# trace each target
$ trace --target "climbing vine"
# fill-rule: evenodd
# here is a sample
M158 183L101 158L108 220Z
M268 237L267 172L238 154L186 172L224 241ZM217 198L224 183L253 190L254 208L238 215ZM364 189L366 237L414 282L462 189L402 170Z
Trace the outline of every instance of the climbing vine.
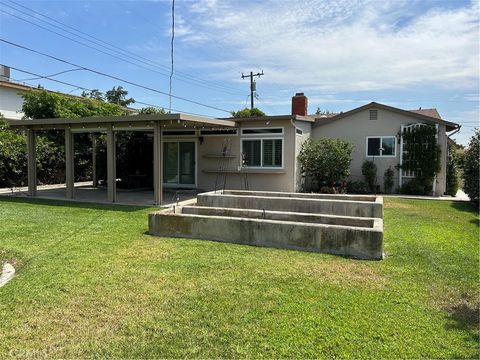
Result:
M433 188L433 182L436 176L439 172L441 168L441 150L436 137L437 130L435 126L428 124L412 128L403 131L402 135L404 146L403 162L402 169L408 171L413 171L415 174L415 179L406 184L402 189L404 193L409 192L413 189L415 193L430 194Z

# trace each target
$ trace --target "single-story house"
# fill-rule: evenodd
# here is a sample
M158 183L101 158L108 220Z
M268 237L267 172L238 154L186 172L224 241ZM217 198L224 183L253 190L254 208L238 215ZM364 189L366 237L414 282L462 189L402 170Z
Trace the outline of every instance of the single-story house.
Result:
M191 188L208 191L218 188L281 191L302 191L302 179L298 157L303 142L309 138L317 139L322 137L341 138L350 141L355 147L350 176L355 180L362 180L361 165L367 159L374 159L378 169L378 183L382 184L383 172L390 166L394 167L402 162L402 141L400 136L402 129L424 123L433 124L437 127L442 156L441 170L435 181L434 195L444 195L446 185L447 133L459 130L459 125L442 119L435 109L405 110L373 102L346 112L327 115L308 115L308 98L302 93L297 93L292 99L292 113L288 115L242 118L229 118L223 119L194 116L183 114L146 115L60 119L9 120L11 127L26 130L28 139L28 169L29 195L36 195L35 131L52 129L65 131L66 157L66 198L74 198L74 159L73 149L74 133L107 133L107 184L109 201L116 202L115 134L121 131L143 131L151 133L154 204L162 204L162 189L166 187ZM395 187L399 186L412 175L396 170Z

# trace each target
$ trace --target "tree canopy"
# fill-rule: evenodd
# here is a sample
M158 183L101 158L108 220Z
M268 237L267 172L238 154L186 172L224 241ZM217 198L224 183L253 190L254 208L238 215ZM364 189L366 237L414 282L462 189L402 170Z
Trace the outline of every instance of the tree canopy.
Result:
M266 114L261 110L257 108L249 109L250 108L245 108L242 110L240 110L236 112L234 111L231 112L232 117L237 118L253 117L257 117L266 116Z
M24 100L22 108L26 118L38 119L53 118L71 118L95 116L114 116L125 115L125 109L118 105L109 103L102 101L87 98L83 99L81 98L68 96L40 89L24 93L22 96Z
M105 99L107 102L123 106L127 106L136 102L133 98L127 98L128 92L127 90L123 89L123 87L121 86L114 87L111 90L107 91L105 95Z
M140 109L139 112L139 114L145 115L160 114L166 114L166 113L165 109L151 106L147 107L145 107Z

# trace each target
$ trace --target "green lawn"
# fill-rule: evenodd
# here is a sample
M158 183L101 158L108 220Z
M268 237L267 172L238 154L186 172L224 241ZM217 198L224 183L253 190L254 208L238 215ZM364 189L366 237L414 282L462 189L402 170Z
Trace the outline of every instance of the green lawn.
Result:
M210 242L152 237L146 234L148 209L72 204L34 200L0 198L0 260L13 261L18 269L17 277L0 290L0 357L155 357L248 357L435 358L478 358L479 272L479 217L467 204L437 201L386 199L385 220L385 239L387 258L382 261L359 261L329 255Z

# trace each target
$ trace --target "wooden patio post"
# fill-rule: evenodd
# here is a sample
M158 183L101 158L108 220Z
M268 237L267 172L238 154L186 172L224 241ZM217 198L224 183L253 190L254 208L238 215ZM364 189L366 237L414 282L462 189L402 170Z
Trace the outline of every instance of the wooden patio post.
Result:
M162 146L163 148L162 139L162 125L160 121L155 121L154 124L153 149L154 152L153 157L153 162L154 200L154 204L159 206L162 204L163 186L163 165Z
M37 177L36 154L36 136L35 132L32 127L27 130L27 167L28 195L32 196L36 196L37 192Z
M116 202L116 153L115 134L111 123L107 128L107 193L109 202Z
M68 125L65 129L65 164L66 192L66 199L73 199L74 195L74 146L73 133Z

